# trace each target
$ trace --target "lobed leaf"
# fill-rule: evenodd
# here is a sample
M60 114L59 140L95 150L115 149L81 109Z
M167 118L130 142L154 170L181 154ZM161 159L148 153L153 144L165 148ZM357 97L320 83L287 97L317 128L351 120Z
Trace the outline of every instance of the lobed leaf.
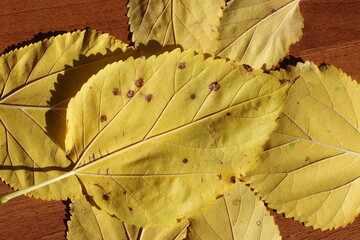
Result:
M220 59L206 58L202 55L195 55L193 51L180 52L176 50L158 57L130 59L109 65L88 81L69 105L67 115L68 128L66 138L66 148L71 159L77 159L75 168L68 173L76 175L87 193L100 208L128 223L143 227L170 224L192 216L215 200L218 195L227 191L240 176L244 174L253 164L253 160L260 154L269 134L276 126L275 120L282 106L288 87L279 83L278 79L259 70L249 72L237 64Z
M108 35L95 31L85 30L61 35L21 48L0 56L0 141L0 175L1 179L16 189L24 189L61 175L73 168L74 162L66 157L64 149L66 107L70 98L73 97L87 79L107 64L122 58L126 45ZM62 181L37 190L28 195L46 199L65 199L72 195L81 191L75 178L71 177Z
M222 14L222 8L225 4L224 0L163 0L159 1L141 0L130 0L128 4L129 9L128 13L130 28L132 35L132 40L136 46L143 44L148 45L151 40L158 42L161 46L172 45L180 45L185 49L192 49L201 53L208 53L213 54L216 50L218 35L218 28Z
M290 90L285 106L280 118L278 129L273 133L264 153L255 169L250 171L247 181L270 207L309 226L323 230L341 227L353 221L360 211L359 179L360 173L360 163L359 159L360 147L359 121L360 117L360 88L358 84L340 70L332 66L323 66L319 68L313 63L307 62L303 64L298 64L296 68L292 66L288 71L282 70L273 74L280 78L288 78L300 77Z
M259 0L255 1L251 0L231 0L224 10L219 29L219 43L216 55L238 61L250 65L255 68L261 68L268 69L277 64L279 60L286 56L289 51L290 45L300 40L302 34L303 22L303 18L299 9L299 4L300 0Z

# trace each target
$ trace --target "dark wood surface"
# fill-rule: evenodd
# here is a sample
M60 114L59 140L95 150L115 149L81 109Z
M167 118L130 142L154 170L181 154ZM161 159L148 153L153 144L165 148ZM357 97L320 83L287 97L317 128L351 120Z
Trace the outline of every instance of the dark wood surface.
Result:
M126 13L126 0L65 0L61 1L53 0L0 0L0 52L6 51L11 45L20 43L31 39L40 32L45 33L52 31L68 31L89 27L107 32L128 43L128 29ZM311 60L319 64L323 62L337 66L354 78L360 80L360 0L301 0L301 10L305 19L304 35L301 41L293 46L290 53L305 60ZM0 239L8 240L17 239L64 239L66 228L64 222L67 218L64 204L60 202L50 202L24 197L20 197L0 206ZM302 239L360 240L360 217L352 224L337 230L321 232L274 213L275 218L284 239ZM13 191L4 184L0 182L0 196ZM36 39L40 39L43 35L39 35Z

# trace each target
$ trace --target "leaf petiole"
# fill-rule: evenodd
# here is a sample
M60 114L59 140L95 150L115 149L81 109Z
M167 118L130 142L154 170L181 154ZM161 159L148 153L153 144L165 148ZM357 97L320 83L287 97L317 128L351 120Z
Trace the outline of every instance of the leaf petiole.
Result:
M73 171L66 173L57 177L41 183L22 190L16 191L7 195L0 197L0 199L1 203L5 203L14 198L28 193L42 187L58 181L75 174L76 172L77 171Z

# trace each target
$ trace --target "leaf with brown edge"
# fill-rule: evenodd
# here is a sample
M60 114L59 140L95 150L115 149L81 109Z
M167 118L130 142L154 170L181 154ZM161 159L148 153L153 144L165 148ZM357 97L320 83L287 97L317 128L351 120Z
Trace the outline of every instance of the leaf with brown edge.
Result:
M60 35L10 52L0 56L0 90L1 94L0 101L0 175L1 179L17 190L24 189L56 177L65 173L74 166L74 162L66 156L64 148L66 108L69 100L73 97L87 79L107 64L126 56L124 52L126 45L106 34L97 31L85 30ZM69 178L62 181L37 190L28 194L37 198L63 200L76 193L81 192L76 178Z
M190 219L190 225L188 229L188 238L194 240L202 240L232 239L245 240L249 239L266 240L280 240L281 238L278 228L274 221L274 219L267 210L262 201L255 194L251 189L242 182L238 182L232 191L221 196L219 198L212 207L202 213L195 216L194 218Z
M207 58L190 50L183 52L176 50L157 57L130 59L110 64L90 79L70 102L67 112L67 123L66 148L71 159L76 159L75 167L63 175L51 180L45 184L76 175L87 194L97 206L129 224L144 227L173 224L178 221L192 216L216 200L217 196L230 190L237 178L246 173L253 165L253 161L262 151L262 146L267 140L271 131L276 127L276 119L282 107L289 85L281 85L278 79L259 70L248 72L239 64L221 59ZM217 177L220 172L223 178Z
M353 80L340 70L332 66L322 66L318 68L314 63L307 62L303 64L300 63L295 67L273 73L276 77L288 79L299 77L290 90L284 109L279 120L279 127L272 135L266 146L266 150L260 159L256 168L250 171L247 181L270 207L309 226L323 230L342 227L353 221L360 211L359 179L360 173L360 144L359 124L360 116L360 88L357 82Z

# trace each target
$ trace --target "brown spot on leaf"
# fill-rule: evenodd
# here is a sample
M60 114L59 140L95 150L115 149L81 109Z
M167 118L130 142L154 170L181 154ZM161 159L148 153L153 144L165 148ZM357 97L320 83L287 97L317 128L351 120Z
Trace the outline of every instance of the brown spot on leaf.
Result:
M269 101L271 99L271 95L269 95L267 97Z
M252 72L253 70L251 66L246 64L244 64L242 65L247 72Z
M120 93L118 88L114 88L112 91L112 92L114 96L118 96Z
M177 218L179 219L176 219L177 223L179 223L183 220L181 218Z
M283 84L281 85L288 83L292 84L293 83L301 76L298 76L293 79L279 79L280 84Z
M123 190L123 194L126 194L127 193L126 189L124 192Z
M212 91L216 91L220 88L220 84L217 82L212 82L211 84L210 82L209 89Z
M230 178L230 182L235 184L236 182L236 177L235 176L231 176Z
M102 196L103 200L108 201L109 200L109 196L107 194L103 194Z
M233 205L239 205L241 201L240 199L234 199L232 202Z
M134 95L134 91L133 90L129 90L126 95L128 98L132 98Z
M231 113L229 112L226 113L227 116L231 116Z
M220 181L222 179L222 175L220 174L218 175L217 175Z
M222 196L223 198L223 194L219 194L221 195L217 195L216 198L217 199L221 198Z
M145 96L145 100L148 102L150 102L152 99L153 95L152 94L148 94Z
M107 119L106 115L101 115L100 117L100 121L103 122L105 122Z
M138 88L142 87L143 83L143 79L141 78L140 78L136 80L135 83L136 87L140 87Z
M188 164L188 159L186 158L184 158L182 162L186 164L187 162Z
M196 93L195 95L194 93L190 95L191 100L192 99L195 99L196 97Z
M305 161L306 162L310 161L310 157L306 156Z
M178 69L182 69L180 70L185 69L186 65L185 62L182 62L178 64Z
M128 207L129 211L133 211L133 210L130 206L129 209Z

